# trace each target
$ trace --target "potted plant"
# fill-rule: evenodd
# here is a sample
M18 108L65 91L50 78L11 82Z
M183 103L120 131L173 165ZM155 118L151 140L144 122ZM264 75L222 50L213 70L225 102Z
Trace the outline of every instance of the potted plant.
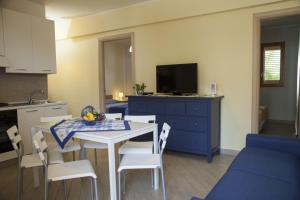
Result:
M136 83L134 87L133 85L133 89L135 89L137 95L143 95L144 91L146 87L145 83L140 84Z

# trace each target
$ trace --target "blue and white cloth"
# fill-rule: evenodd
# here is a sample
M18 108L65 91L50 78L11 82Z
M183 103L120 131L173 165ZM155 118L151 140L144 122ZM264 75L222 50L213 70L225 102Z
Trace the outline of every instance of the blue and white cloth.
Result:
M87 125L81 120L77 119L74 119L70 120L64 120L50 128L52 134L61 148L63 149L65 145L72 137L76 132L94 132L109 131L113 131L130 130L130 127L128 121L114 120L106 120L101 122L99 121L96 122L95 125Z

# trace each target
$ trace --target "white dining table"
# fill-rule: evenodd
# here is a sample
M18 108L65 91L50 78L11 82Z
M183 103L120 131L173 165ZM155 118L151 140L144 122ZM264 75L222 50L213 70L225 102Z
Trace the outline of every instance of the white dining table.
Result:
M148 133L153 132L154 153L158 153L158 128L157 124L153 123L145 123L129 122L130 130L118 131L108 131L86 132L76 132L73 137L78 139L102 143L106 143L108 146L109 175L110 191L110 200L117 200L117 186L116 171L115 148L115 144L122 142L141 135ZM40 130L44 133L51 133L50 128L54 123L42 123L32 128L32 135L33 135ZM36 168L33 169L34 182L34 186L37 187L39 186L39 170ZM159 187L159 176L157 168L154 173L154 188L156 191ZM84 158L84 152L82 149L80 158ZM33 146L33 152L36 152L35 148ZM99 177L101 179L101 173Z

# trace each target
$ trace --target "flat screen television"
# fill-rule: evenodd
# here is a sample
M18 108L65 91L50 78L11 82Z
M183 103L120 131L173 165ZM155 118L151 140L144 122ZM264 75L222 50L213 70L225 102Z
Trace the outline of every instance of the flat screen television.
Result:
M197 63L188 63L186 64L181 64L161 65L157 65L156 68L156 79L157 93L171 93L176 95L189 94L196 94L198 91L198 87L197 89L198 84L197 71Z

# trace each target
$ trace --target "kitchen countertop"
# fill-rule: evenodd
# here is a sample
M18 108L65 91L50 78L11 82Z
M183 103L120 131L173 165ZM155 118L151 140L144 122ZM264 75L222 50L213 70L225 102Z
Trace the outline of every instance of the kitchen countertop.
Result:
M0 111L12 110L23 109L33 108L42 107L52 106L61 105L66 105L67 103L63 101L52 101L54 102L40 103L24 105L15 105L17 106L12 105L0 107Z

